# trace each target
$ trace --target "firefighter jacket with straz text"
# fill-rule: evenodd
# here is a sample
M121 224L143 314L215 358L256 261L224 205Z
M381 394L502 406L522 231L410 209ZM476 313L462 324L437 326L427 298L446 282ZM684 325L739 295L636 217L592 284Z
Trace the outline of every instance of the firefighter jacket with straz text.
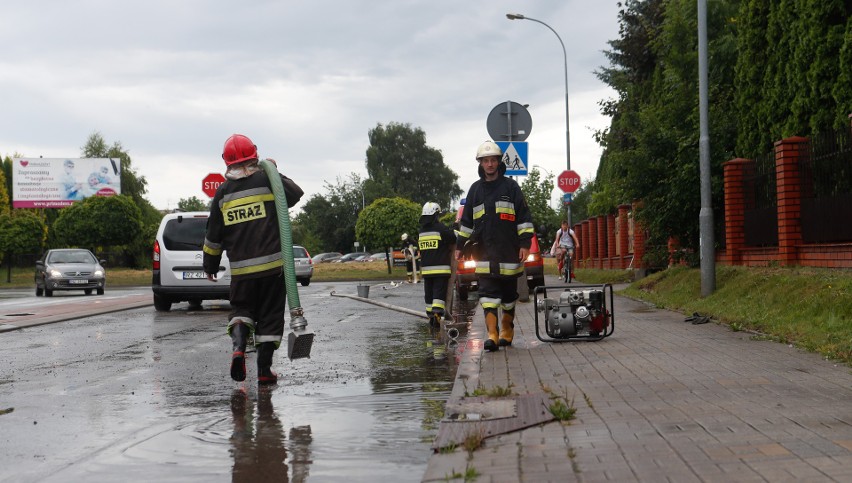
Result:
M473 256L476 261L475 273L500 277L518 277L523 273L524 267L523 261L519 260L520 247L529 248L534 231L531 215L518 183L502 174L494 181L485 181L484 177L472 184L469 190L457 233L459 246L465 254Z
M233 280L256 278L282 273L283 262L278 221L273 191L266 173L261 170L243 178L226 180L218 189L212 201L203 250L203 265L206 273L217 274L223 250L227 251ZM281 174L281 179L285 190L288 207L295 206L304 192L290 179Z
M421 225L418 237L418 245L421 256L422 276L426 278L441 276L449 277L451 273L451 262L456 242L456 236L452 230L444 224L437 220L437 216L428 216L429 220Z

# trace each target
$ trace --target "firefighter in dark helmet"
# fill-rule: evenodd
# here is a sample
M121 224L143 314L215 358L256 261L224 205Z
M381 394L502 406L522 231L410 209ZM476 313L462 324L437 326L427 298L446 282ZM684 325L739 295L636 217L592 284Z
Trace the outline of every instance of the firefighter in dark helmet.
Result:
M530 212L519 185L512 179L505 177L506 166L501 160L502 151L493 141L486 141L479 146L476 154L480 179L472 184L468 192L457 234L463 252L476 260L476 271L479 283L479 300L484 312L488 336L484 346L487 351L497 351L499 346L510 346L513 340L515 307L518 296L516 279L524 274L524 262L529 254L534 228ZM498 310L503 311L498 335Z
M259 384L275 384L279 376L271 369L274 351L279 347L283 335L286 309L286 293L278 223L274 197L269 179L258 161L257 146L245 135L234 134L225 141L222 156L227 167L225 175L226 180L218 189L212 201L203 250L203 264L208 279L215 281L223 250L228 252L232 276L229 299L232 307L227 330L233 341L233 351L230 370L231 378L240 382L246 379L245 351L248 337L253 333L257 352L257 375ZM287 205L292 208L303 195L302 189L286 176L280 175L285 189Z
M423 205L420 221L420 230L418 238L418 246L421 258L421 271L424 282L424 289L426 312L432 327L438 328L446 310L446 300L448 281L451 275L451 262L455 252L456 236L450 228L438 220L440 209L439 204L432 202L428 202Z

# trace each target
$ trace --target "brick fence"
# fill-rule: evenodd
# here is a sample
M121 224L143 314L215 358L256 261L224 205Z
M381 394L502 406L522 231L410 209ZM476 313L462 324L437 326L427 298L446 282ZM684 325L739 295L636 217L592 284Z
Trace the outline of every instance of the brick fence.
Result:
M800 172L800 162L808 153L809 138L791 137L776 142L774 147L775 169L775 196L777 216L777 246L749 246L746 242L746 211L748 194L745 188L746 175L753 169L754 160L738 158L723 163L724 212L724 248L717 251L717 262L727 265L760 266L774 265L787 266L807 266L837 268L852 268L852 241L835 243L804 243L802 235L802 187ZM646 234L640 223L635 222L633 215L640 206L640 202L618 206L617 213L598 216L576 223L573 227L580 243L576 258L579 267L605 269L635 269L648 268L643 259L646 252ZM679 249L677 240L669 239L669 253ZM835 220L839 223L852 223L852 219Z

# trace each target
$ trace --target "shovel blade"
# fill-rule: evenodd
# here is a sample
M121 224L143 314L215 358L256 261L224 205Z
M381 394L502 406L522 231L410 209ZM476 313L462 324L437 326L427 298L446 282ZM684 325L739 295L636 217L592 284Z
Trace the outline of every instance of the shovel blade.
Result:
M290 332L288 339L288 357L290 360L302 358L309 358L314 337L314 333L308 333L302 332L297 335L295 332Z

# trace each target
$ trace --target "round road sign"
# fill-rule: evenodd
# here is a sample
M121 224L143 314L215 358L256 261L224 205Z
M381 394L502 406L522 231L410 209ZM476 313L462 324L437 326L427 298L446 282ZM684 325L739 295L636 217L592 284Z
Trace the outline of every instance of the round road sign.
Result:
M557 177L558 187L565 193L573 193L580 187L581 181L579 175L575 171L571 170L565 170Z
M507 101L494 107L487 117L487 130L489 134L494 141L525 141L529 135L532 127L531 115L524 105L511 101Z
M225 182L225 177L218 173L209 173L202 181L202 190L208 197L213 198L218 188L221 184Z

